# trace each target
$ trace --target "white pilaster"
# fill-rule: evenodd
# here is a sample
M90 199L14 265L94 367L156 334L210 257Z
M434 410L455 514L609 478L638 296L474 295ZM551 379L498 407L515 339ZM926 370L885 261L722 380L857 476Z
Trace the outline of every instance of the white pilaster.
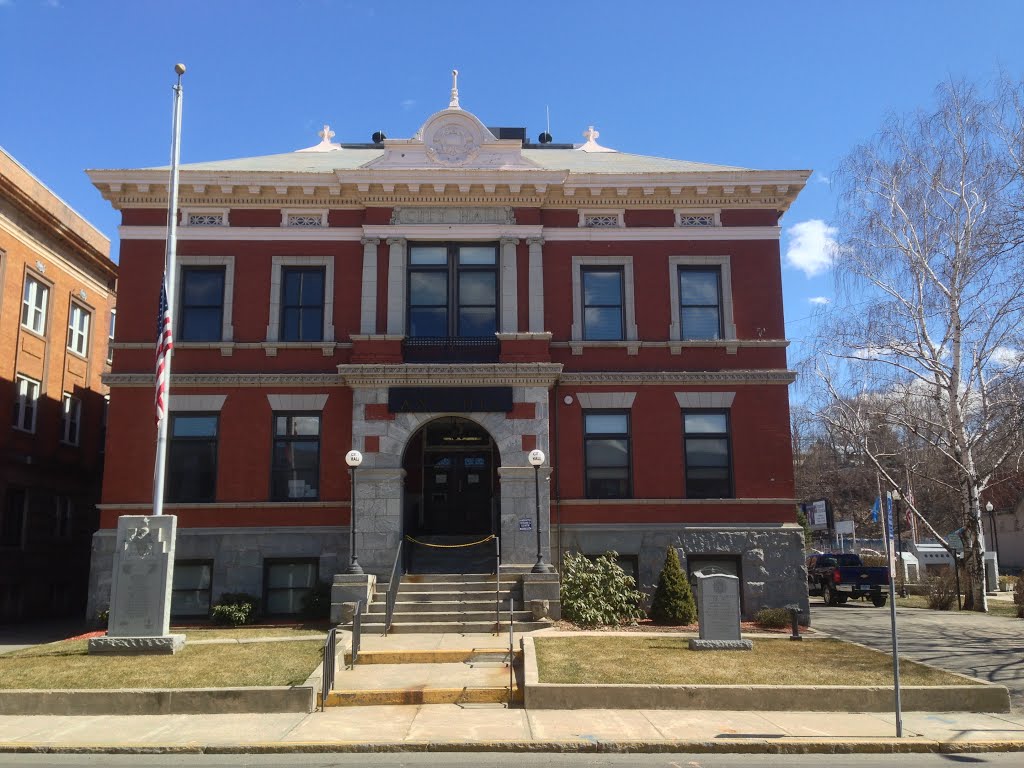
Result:
M501 316L500 331L506 333L516 333L518 329L517 259L516 252L519 240L514 238L501 238L501 278L500 282L501 308Z
M377 254L379 239L375 238L365 238L361 241L364 244L361 298L361 310L360 333L365 334L376 334L377 286Z
M529 298L529 332L535 333L544 332L544 289L543 282L542 249L543 240L539 238L528 238L529 254L528 292Z
M406 275L406 240L402 238L388 238L389 251L387 321L387 334L392 335L405 335Z

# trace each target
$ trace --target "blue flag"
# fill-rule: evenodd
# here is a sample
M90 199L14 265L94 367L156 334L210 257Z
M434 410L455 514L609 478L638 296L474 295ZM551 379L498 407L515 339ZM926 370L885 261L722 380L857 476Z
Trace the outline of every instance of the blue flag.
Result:
M871 516L872 522L878 522L879 518L880 510L880 498L876 497L873 504L871 512Z

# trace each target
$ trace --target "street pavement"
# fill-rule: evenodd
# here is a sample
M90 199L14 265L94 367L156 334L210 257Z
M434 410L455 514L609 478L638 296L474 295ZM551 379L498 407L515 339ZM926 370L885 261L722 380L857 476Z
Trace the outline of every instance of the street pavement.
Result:
M1024 713L1024 620L963 611L942 612L908 608L897 608L897 632L900 656L1008 687L1013 712ZM891 653L890 607L877 608L869 603L858 601L832 607L823 605L819 598L811 598L811 625L813 629Z

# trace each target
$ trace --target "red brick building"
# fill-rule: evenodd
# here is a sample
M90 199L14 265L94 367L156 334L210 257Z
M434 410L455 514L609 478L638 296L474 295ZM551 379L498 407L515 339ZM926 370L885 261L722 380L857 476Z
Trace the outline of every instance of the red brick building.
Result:
M805 183L809 171L763 171L633 155L600 146L592 128L584 144L530 143L522 129L487 128L455 100L408 138L339 145L325 126L319 146L283 154L182 166L175 336L166 512L178 515L176 613L202 612L224 590L262 594L273 611L293 610L305 586L343 570L349 559L350 487L344 456L353 447L365 455L357 479L356 544L362 567L386 578L402 537L472 541L497 534L504 563L535 562L535 475L526 454L537 446L549 457L540 472L542 547L556 565L564 551L618 551L643 586L655 583L668 545L678 546L690 571L715 564L741 576L744 612L805 600L801 530L795 521L787 388L794 378L786 364L778 222ZM111 384L110 436L99 534L95 537L91 591L94 606L106 603L116 517L149 510L153 459L153 335L164 253L167 170L152 169L90 171L100 192L122 213L120 321Z
M0 150L0 410L9 416L0 433L0 623L40 617L81 616L85 608L92 534L97 528L107 389L100 377L107 368L116 294L117 266L109 259L109 240L4 151Z

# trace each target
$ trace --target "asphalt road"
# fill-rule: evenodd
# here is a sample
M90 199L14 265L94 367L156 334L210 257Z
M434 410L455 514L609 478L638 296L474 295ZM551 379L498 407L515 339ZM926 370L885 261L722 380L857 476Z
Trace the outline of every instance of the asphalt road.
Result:
M371 754L325 755L316 754L203 756L199 755L0 755L0 767L51 768L87 767L132 768L179 768L184 765L200 768L290 768L295 765L310 768L356 767L377 768L413 768L442 766L456 768L623 768L630 765L648 768L752 768L785 766L790 768L870 768L889 766L903 768L944 768L965 764L1006 768L1020 765L1021 753L934 755L919 754L903 755L751 755L627 754L618 755L578 754L415 753L411 754Z
M897 607L897 632L900 656L1005 686L1009 689L1012 709L1016 712L1024 711L1024 621L978 613L953 611L943 612ZM811 626L840 638L861 643L891 653L890 607L876 608L867 602L857 601L834 607L824 606L819 598L811 597Z

